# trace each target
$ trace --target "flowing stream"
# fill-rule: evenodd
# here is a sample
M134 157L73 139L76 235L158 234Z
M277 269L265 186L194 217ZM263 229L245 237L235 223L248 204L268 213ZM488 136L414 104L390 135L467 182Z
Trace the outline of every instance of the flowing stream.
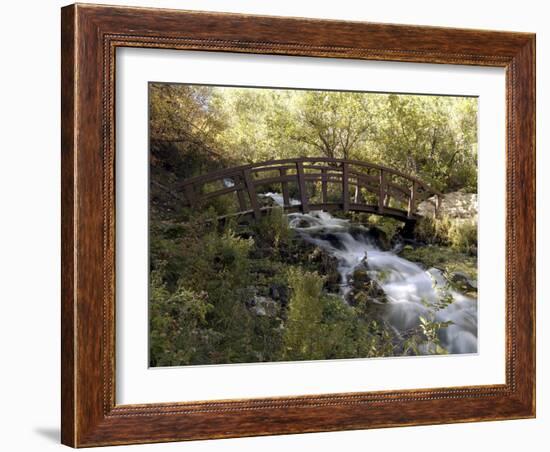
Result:
M337 259L341 283L341 294L344 299L351 289L351 276L356 269L365 268L370 278L378 283L384 292L388 301L381 305L384 318L399 335L419 325L419 316L429 318L431 312L437 322L452 321L450 325L439 330L439 340L449 353L477 353L477 299L467 296L451 288L440 270L433 268L426 270L417 264L398 256L394 251L382 251L365 226L351 224L348 220L336 218L327 212L313 211L307 214L297 213L288 214L289 224L304 240L319 246ZM277 193L267 193L263 196L271 198L278 205L283 206L282 196ZM441 302L444 294L449 304L439 309L434 309L433 304ZM300 204L294 200L290 203Z

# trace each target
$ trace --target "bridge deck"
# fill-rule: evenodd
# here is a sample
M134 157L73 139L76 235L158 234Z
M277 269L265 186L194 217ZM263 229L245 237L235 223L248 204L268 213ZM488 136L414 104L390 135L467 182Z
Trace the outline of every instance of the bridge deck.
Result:
M405 222L418 220L419 215L415 214L411 219L405 210L389 208L384 211L384 216ZM328 203L326 204L310 204L310 211L317 211L321 210L327 212L342 211L342 205L339 203ZM361 212L373 214L379 214L378 210L378 206L373 205L355 204L351 203L348 211ZM216 217L217 221L222 221L243 216L254 216L254 210L245 210ZM301 207L298 205L293 205L288 207L284 208L285 212L290 213L301 213ZM264 206L259 209L262 215L267 213L281 206L275 206Z

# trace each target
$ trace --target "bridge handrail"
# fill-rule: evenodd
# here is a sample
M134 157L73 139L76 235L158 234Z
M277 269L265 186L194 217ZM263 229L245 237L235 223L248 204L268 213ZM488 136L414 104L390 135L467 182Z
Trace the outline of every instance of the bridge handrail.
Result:
M304 212L308 212L310 201L307 193L306 182L322 182L322 202L315 205L322 208L329 208L328 183L342 183L341 208L346 211L359 208L358 200L363 198L364 207L367 207L368 200L360 194L360 187L377 196L377 204L372 205L368 204L368 208L375 208L378 213L383 215L393 211L392 215L402 216L408 220L414 219L418 202L435 195L437 210L441 194L419 179L392 168L377 164L356 160L321 157L302 157L268 161L249 164L219 170L184 180L180 186L189 205L193 206L206 200L234 192L238 197L240 211L248 213L246 198L248 198L254 215L260 217L262 210L258 199L257 186L277 183L281 183L285 209L291 206L288 184L295 181L298 185L300 209ZM397 215L394 208L390 208L390 199L395 199L407 203L407 208ZM218 181L223 183L223 188L204 193L202 188L207 184ZM279 175L254 178L255 173L278 171ZM377 171L374 175L370 173L361 173L356 167ZM403 184L391 179L393 175L407 181ZM352 202L350 198L350 190L355 186L355 194ZM232 185L228 185L223 179L232 179ZM295 171L295 174L287 174L289 170ZM315 166L316 163L326 164L323 166ZM315 173L305 172L314 169Z
M272 160L263 162L247 164L213 171L205 174L186 179L182 182L181 187L192 184L204 184L212 180L217 180L231 175L240 173L245 170L249 170L276 165L281 165L302 162L322 162L355 165L378 170L381 170L389 173L415 182L419 185L436 194L441 196L441 193L433 188L423 181L413 176L404 173L400 171L386 166L364 161L347 159L341 159L325 157L305 157L301 158L293 158L277 160ZM266 167L266 172L270 169Z

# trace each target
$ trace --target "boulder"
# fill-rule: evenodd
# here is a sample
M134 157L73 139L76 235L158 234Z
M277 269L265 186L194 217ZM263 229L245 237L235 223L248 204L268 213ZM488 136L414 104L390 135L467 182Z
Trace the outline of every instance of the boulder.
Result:
M352 284L353 287L357 289L361 289L363 288L365 284L370 283L371 279L368 273L367 269L362 266L359 268L355 269L351 276Z
M275 317L278 313L279 308L278 303L274 300L268 297L256 295L249 303L251 311L258 316L262 316Z
M317 249L313 251L312 262L316 262L325 278L324 286L327 291L337 293L340 288L341 276L340 276L338 260L323 249L317 247Z
M381 286L376 280L371 280L365 284L363 288L368 294L371 298L375 299L378 303L383 303L387 302L386 294Z
M301 229L310 227L311 226L310 223L305 219L301 218L295 222L292 226L295 228Z
M351 284L352 288L346 298L351 305L355 305L361 302L368 302L368 301L379 304L388 302L386 295L380 284L369 276L369 272L364 264L354 270L351 276Z
M284 284L278 283L272 283L269 287L269 297L276 301L282 306L286 306L288 303L288 286Z
M353 287L346 296L346 301L352 306L356 306L360 304L366 305L373 304L384 304L388 301L385 293L379 283L374 280L370 280L362 285L361 287Z
M453 219L477 219L478 209L478 195L475 193L467 193L463 191L458 191L444 194L441 199L438 214ZM435 214L435 210L436 201L434 196L418 204L417 213L422 216L434 218Z
M342 238L341 234L336 233L328 231L320 231L314 235L314 237L327 242L336 249L343 250L345 249L345 245L342 242Z
M460 290L467 292L477 291L477 281L471 278L463 272L456 271L451 273L448 278L450 282Z
M372 240L375 245L383 250L390 250L391 248L393 236L388 238L388 234L377 226L371 225L368 230L368 236L370 240Z

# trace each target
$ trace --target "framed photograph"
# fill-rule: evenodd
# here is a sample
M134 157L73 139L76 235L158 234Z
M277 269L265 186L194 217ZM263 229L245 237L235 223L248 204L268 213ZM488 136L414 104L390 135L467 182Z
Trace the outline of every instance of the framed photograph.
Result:
M526 418L535 417L535 38L534 34L76 4L62 8L62 443L77 447Z

